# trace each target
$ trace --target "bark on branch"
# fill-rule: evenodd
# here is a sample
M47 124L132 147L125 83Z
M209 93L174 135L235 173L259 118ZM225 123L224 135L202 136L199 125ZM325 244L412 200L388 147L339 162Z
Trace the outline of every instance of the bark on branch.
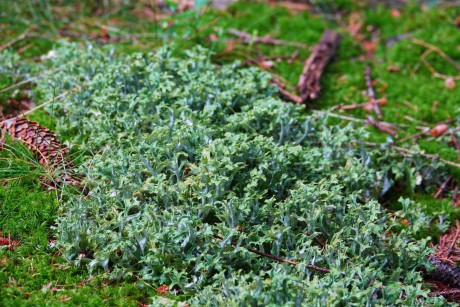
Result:
M320 79L327 64L335 53L339 44L340 44L341 38L337 32L328 29L323 35L319 43L314 47L310 56L305 62L303 70L300 76L297 88L298 92L301 94L302 102L306 102L314 100L319 96L320 88Z
M435 268L434 270L428 273L429 277L435 280L449 285L453 287L460 288L460 267L451 264L447 262L441 260L433 255L429 255L429 261Z

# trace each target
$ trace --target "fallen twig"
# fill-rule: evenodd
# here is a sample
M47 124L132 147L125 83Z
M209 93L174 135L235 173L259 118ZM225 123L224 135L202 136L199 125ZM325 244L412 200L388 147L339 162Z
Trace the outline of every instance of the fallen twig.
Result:
M295 261L289 260L276 256L254 249L244 246L240 245L242 247L253 253L275 260L279 262L287 263L293 265L297 265L301 263ZM313 265L306 265L307 268L325 273L329 273L331 271L328 269L324 268ZM223 238L217 235L215 235L215 237L222 240ZM231 242L231 245L236 246L238 245L234 242Z
M308 45L297 42L288 41L275 39L269 36L257 37L259 36L253 36L247 32L235 29L232 29L228 30L229 33L236 36L244 42L246 43L250 43L252 42L265 44L270 45L283 45L292 46L300 48L308 48Z
M451 176L447 178L441 185L436 193L434 197L437 198L439 198L446 188L447 184L454 178Z
M27 34L30 30L31 29L26 29L24 32L14 39L1 46L0 47L0 52L10 47L19 41L23 40L24 39L28 38L28 34Z
M275 78L274 78L270 81L274 84L276 84L280 94L281 98L286 99L284 100L290 101L297 104L301 104L302 102L301 97L289 92L285 89L285 87L280 81Z
M428 134L430 131L430 129L428 127L427 129L414 134L403 138L397 141L399 143L403 143L411 139L416 139L420 137L421 136Z
M428 273L431 278L435 280L449 285L453 287L460 287L460 267L451 264L447 262L441 260L433 254L428 257L430 263L436 268L432 271Z
M43 73L25 80L19 82L8 86L4 88L0 89L0 94L9 90L20 86L31 82L36 80L40 78L51 74L56 72L65 67L64 65L59 67L58 67L48 71L44 72ZM75 60L73 61L66 64L69 64L76 61Z
M6 119L1 121L0 120L0 125L8 121L10 121L24 117L29 114L41 108L42 108L51 103L66 96L69 92L64 92L37 106L26 111L15 117Z
M411 38L410 40L414 43L421 46L427 48L420 57L420 62L424 64L434 77L446 80L447 79L460 80L460 75L452 76L439 73L433 66L426 61L426 57L433 52L437 53L439 55L452 65L458 71L460 71L460 65L458 64L451 58L440 49L437 47L419 39ZM414 68L412 72L413 73L418 69L420 65L418 63Z
M382 118L382 116L379 104L376 99L375 97L375 93L372 82L371 73L371 69L368 65L365 69L365 78L367 89L368 95L371 103L376 114L378 119Z
M390 147L398 151L411 155L417 155L433 160L438 160L443 163L457 168L460 168L460 164L444 159L439 157L439 155L427 154L423 152L418 152L405 148L393 145L390 145ZM368 146L379 146L384 144L380 144L371 142L365 142L364 144Z
M397 138L397 134L395 130L393 129L394 127L394 125L384 122L382 122L374 120L372 116L368 115L366 116L367 122L368 124L372 125L379 130L388 134L389 134L395 138Z
M327 30L323 34L319 43L314 47L310 56L305 62L303 70L299 78L297 89L301 96L303 103L316 99L319 95L320 89L320 79L327 64L335 53L338 46L341 40L341 36L336 32L331 30Z
M361 108L365 108L369 106L369 102L364 103L355 104L347 105L340 104L340 105L334 109L348 110L351 110ZM386 98L382 98L375 100L374 104L382 105L386 104L387 100Z
M286 263L294 265L298 265L300 263L298 262L292 261L266 253L256 250L251 248L245 247L247 250L256 254L272 259L277 261ZM324 268L313 265L307 265L308 268L314 270L319 271L324 273L328 273L331 271L328 269Z
M460 66L455 60L450 57L439 48L422 40L415 38L411 37L409 40L415 44L422 46L426 48L432 52L434 52L438 54L451 64L453 66L460 72Z
M452 196L452 200L451 202L452 206L456 208L457 207L459 206L459 201L460 199L458 191L458 186L456 186L454 190L454 192Z

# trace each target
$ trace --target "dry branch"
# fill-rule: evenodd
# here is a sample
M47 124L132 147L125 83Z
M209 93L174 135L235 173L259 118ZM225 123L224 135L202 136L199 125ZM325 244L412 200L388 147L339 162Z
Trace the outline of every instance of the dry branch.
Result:
M432 271L427 274L434 280L441 282L450 285L450 286L460 288L460 267L451 264L447 262L441 260L434 255L430 255L428 258L430 263L436 268Z
M382 118L382 116L379 104L376 99L375 94L375 93L372 82L371 73L371 69L368 65L365 69L365 78L368 94L370 101L371 104L376 114L378 119Z
M253 36L247 32L235 29L231 29L227 31L233 35L237 37L246 43L250 43L252 42L270 45L283 45L292 46L300 48L306 48L309 46L308 45L297 42L293 42L289 41L274 39L272 37L268 36L259 37L257 36Z
M341 38L337 32L328 29L323 35L319 43L314 47L310 56L305 62L303 70L300 76L297 88L298 92L301 94L302 102L306 102L314 100L319 96L320 88L320 79L328 62L329 62L335 53L339 44L340 44Z
M302 102L301 97L298 96L292 93L291 93L285 89L285 85L281 83L278 79L274 78L271 81L272 83L276 85L279 91L280 95L280 97L284 99L285 100L292 102L296 104L301 104Z
M367 123L374 126L374 127L383 132L389 134L395 138L397 138L397 134L395 130L393 125L385 122L376 121L372 116L368 115L366 117L367 119Z
M279 262L287 263L293 265L297 265L300 263L298 262L286 259L273 255L254 249L244 246L240 246L242 247L249 251L258 255L266 257L275 260ZM307 268L325 273L329 273L330 271L329 269L320 267L313 265L306 265ZM236 247L238 245L234 242L231 242L231 246L232 245ZM223 239L223 238L217 235L215 237L221 240Z

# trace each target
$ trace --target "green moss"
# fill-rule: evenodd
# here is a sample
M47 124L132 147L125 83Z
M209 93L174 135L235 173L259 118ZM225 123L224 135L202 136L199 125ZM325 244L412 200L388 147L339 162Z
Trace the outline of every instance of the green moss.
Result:
M58 202L55 191L43 191L42 187L34 181L20 180L11 180L5 185L0 187L0 231L4 237L20 242L20 246L16 247L12 250L8 250L4 247L0 247L0 283L2 287L0 291L0 306L31 306L42 305L44 301L49 306L59 306L66 302L74 305L97 306L111 306L116 305L135 306L147 297L152 295L152 290L144 283L135 280L117 284L112 284L100 278L97 273L91 277L83 270L70 264L60 256L60 251L50 245L54 242L51 227L55 225L58 209ZM58 289L53 293L53 288Z
M458 62L460 33L452 22L460 13L460 8L427 8L414 3L399 9L402 16L395 20L388 8L381 6L374 9L365 8L362 1L338 1L312 1L319 6L319 14L310 12L291 12L282 8L273 8L261 3L235 3L228 11L220 12L208 10L201 15L194 11L174 16L169 24L167 19L157 23L141 20L132 14L134 6L142 6L142 2L118 7L109 6L101 16L94 17L95 8L91 1L80 1L78 8L73 1L60 2L58 10L50 1L40 1L33 7L25 1L5 2L0 4L1 30L9 42L33 24L32 36L13 45L12 50L27 48L20 56L24 59L32 59L48 52L59 37L58 29L66 29L80 37L71 37L70 40L81 41L84 35L97 35L101 30L100 25L110 25L108 32L113 37L124 37L124 41L113 46L119 54L148 50L165 43L172 45L176 54L197 44L205 45L215 52L213 59L218 63L227 63L236 59L245 61L249 58L291 55L297 48L288 46L238 45L230 52L223 52L233 37L226 31L233 27L261 36L269 34L277 38L305 43L311 46L318 41L323 30L333 27L343 34L341 47L322 79L322 96L311 108L326 109L339 103L351 104L365 102L364 67L370 63L373 68L373 77L377 82L377 97L388 97L388 104L382 108L384 120L412 126L398 131L400 137L416 133L415 123L408 120L407 116L426 122L421 125L431 126L440 121L458 116L458 99L460 86L453 90L445 88L443 80L435 78L423 65L415 69L425 49L404 38L389 47L386 42L402 34L409 34L437 46ZM53 235L49 228L53 223L57 206L56 192L45 192L40 189L39 180L43 170L34 163L25 149L15 145L16 154L2 153L2 157L8 157L0 163L2 178L21 177L0 188L0 228L24 243L13 252L0 250L0 261L4 256L11 260L11 265L0 266L0 284L10 284L1 304L10 305L14 303L36 305L46 300L51 305L59 305L61 294L70 295L72 304L99 305L107 299L104 304L131 304L145 296L146 291L138 288L139 284L122 284L111 286L96 278L84 286L76 286L78 282L88 277L83 271L71 268L53 251L46 248L47 242ZM374 25L380 32L374 61L362 62L358 57L364 52L358 41L353 40L340 23L347 25L349 14L354 11L360 14L364 23L363 28ZM420 203L424 213L435 216L441 213L454 219L459 213L450 206L449 200L436 200L431 196L436 187L432 187L429 195L425 192L409 193L405 188L392 190L394 198L389 198L385 204L388 208L401 209L396 201L399 195L409 195ZM288 84L295 85L302 68L303 61L309 54L309 49L300 49L298 57L290 64L285 61L276 62L272 71L285 78ZM458 161L458 154L441 139L419 141L421 148L430 154L439 154L444 159ZM443 59L434 53L426 58L439 72L446 74L459 74ZM40 111L32 113L29 117L54 131L55 115ZM0 89L12 84L25 77L19 70L0 74ZM49 282L64 284L65 291L54 294L49 291L42 292L42 286ZM371 141L383 142L388 136L370 126ZM370 113L355 109L344 114L361 118ZM0 100L3 105L15 92L0 93ZM339 20L330 17L337 8L345 14ZM450 172L459 180L460 171L452 166ZM21 281L21 285L8 282L8 275ZM399 66L400 72L388 72L388 66ZM141 35L138 39L127 38L130 34ZM217 41L210 41L210 34L217 35ZM34 278L30 278L30 267L35 269ZM368 39L372 35L364 29L363 33ZM51 261L56 261L63 266L52 266ZM69 135L60 135L61 140L67 140ZM29 300L25 300L25 293L31 293ZM42 102L42 97L36 97L38 103ZM433 109L435 100L439 106ZM332 123L343 125L339 120Z

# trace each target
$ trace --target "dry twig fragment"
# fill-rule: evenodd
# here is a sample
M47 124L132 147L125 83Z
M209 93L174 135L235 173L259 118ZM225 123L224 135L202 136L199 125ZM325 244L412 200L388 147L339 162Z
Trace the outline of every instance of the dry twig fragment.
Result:
M372 82L371 73L371 69L368 65L365 69L365 78L367 89L367 90L371 105L372 105L375 112L377 116L378 119L382 118L381 110L380 109L380 105L377 101L375 97L375 93Z
M336 31L328 30L323 34L319 43L314 47L310 56L305 62L304 67L298 82L297 89L301 96L303 103L314 100L319 97L320 87L320 79L328 62L329 62L335 53L341 41L341 37Z
M233 35L237 37L246 43L250 43L252 42L265 44L270 45L281 45L294 46L300 48L305 48L309 47L305 44L300 43L275 39L269 36L257 37L259 36L253 36L247 32L235 29L231 29L227 31Z
M301 104L302 102L301 97L298 96L292 93L291 93L285 89L285 85L281 83L278 79L274 78L270 81L274 84L276 84L280 94L280 97L288 101L290 101L296 104Z
M379 130L388 134L389 134L395 138L397 138L397 134L395 130L393 129L396 128L392 125L388 123L384 122L376 121L372 116L368 115L366 116L367 122L368 124L372 125Z

